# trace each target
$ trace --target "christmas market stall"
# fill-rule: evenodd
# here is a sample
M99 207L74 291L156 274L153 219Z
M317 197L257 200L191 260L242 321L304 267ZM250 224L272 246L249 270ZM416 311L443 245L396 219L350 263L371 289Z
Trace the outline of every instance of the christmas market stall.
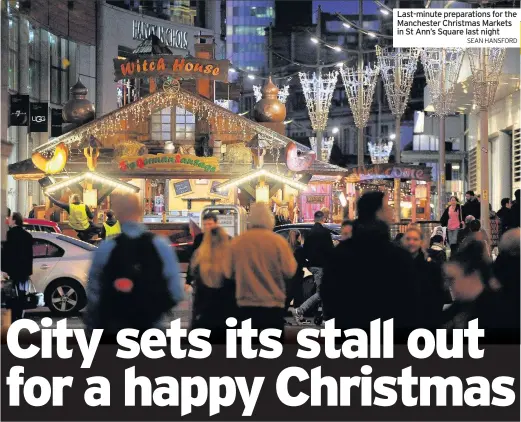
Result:
M78 100L84 98L85 88L78 85L71 90L73 98L64 108L63 116L68 125L67 132L35 148L32 159L9 165L9 174L19 180L39 181L45 192L57 200L67 203L74 192L80 194L84 202L95 209L98 223L106 210L110 209L110 193L116 189L139 194L143 207L143 220L153 230L169 235L175 243L189 237L188 227L190 222L198 222L201 210L210 205L239 205L246 208L254 201L271 203L275 212L286 214L289 220L294 220L300 192L305 191L313 174L334 178L345 173L345 169L317 160L310 148L294 142L284 135L285 106L277 99L278 88L269 80L263 88L263 99L256 105L255 122L216 104L211 83L228 71L227 64L213 59L213 44L196 44L196 51L211 52L204 58L148 57L146 71L143 63L134 58L134 77L145 77L147 70L157 83L157 90L126 104L114 111L95 119L91 108ZM125 63L118 59L115 64L123 73L131 63L129 58ZM173 79L171 75L195 78L195 87L192 81ZM61 226L67 230L67 215L61 215Z

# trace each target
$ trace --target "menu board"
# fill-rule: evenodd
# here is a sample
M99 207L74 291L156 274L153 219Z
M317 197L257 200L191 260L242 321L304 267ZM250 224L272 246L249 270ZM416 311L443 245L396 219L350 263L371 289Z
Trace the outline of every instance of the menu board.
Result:
M184 181L175 182L173 185L175 193L177 196L186 194L192 192L192 189L191 184L189 180L182 180Z

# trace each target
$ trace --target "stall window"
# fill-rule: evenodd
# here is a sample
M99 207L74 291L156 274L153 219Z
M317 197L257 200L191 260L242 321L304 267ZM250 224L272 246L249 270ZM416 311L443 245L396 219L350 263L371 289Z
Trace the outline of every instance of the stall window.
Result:
M175 138L177 142L184 141L195 141L195 116L191 113L180 107L176 107L176 134Z
M171 141L171 108L166 108L151 115L151 136L152 140L157 141Z

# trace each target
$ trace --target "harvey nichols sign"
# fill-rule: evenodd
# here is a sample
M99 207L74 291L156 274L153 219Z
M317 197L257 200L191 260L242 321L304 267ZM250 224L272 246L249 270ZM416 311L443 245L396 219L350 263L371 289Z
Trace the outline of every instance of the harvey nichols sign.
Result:
M133 40L145 40L152 34L156 35L164 44L170 47L178 49L188 49L188 34L186 31L178 30L154 24L150 24L139 20L133 20Z

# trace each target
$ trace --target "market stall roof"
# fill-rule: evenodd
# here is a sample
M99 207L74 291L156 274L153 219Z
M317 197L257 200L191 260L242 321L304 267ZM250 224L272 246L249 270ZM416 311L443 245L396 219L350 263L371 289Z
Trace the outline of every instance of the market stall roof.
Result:
M177 90L156 92L83 125L67 133L52 139L38 147L33 151L42 152L53 150L60 142L68 145L80 143L87 137L92 136L99 138L119 131L121 120L138 120L151 114L155 111L172 106L181 105L189 111L208 120L216 119L216 124L224 131L230 131L237 128L244 133L246 139L251 139L254 135L259 135L274 147L285 147L291 139L242 116L236 114L197 94L178 88ZM308 147L297 143L299 151L309 151Z

